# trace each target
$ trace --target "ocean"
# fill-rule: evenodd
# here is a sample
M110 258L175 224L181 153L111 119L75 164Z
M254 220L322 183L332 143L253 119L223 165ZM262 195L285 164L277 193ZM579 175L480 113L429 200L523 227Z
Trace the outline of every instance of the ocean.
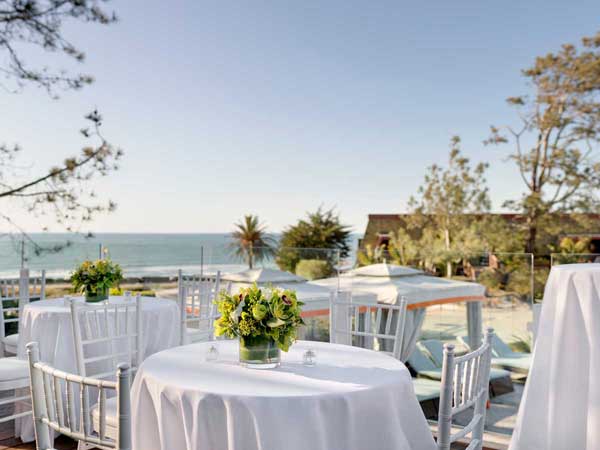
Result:
M45 269L49 278L67 278L76 265L85 260L98 259L101 251L123 267L126 277L155 277L174 276L179 268L189 273L213 273L219 270L223 272L239 271L247 267L245 263L233 253L230 247L230 234L224 233L172 234L112 233L100 233L88 238L80 235L61 233L35 233L30 235L35 245L19 236L4 236L0 238L0 277L15 276L22 266L27 267L33 272ZM322 255L328 250L305 249L301 251L302 257L308 259L315 258L317 254ZM359 235L352 235L352 254L347 261L353 260ZM273 257L256 264L263 267L276 267ZM39 253L35 251L36 245L46 250ZM60 251L52 252L47 249L63 247Z

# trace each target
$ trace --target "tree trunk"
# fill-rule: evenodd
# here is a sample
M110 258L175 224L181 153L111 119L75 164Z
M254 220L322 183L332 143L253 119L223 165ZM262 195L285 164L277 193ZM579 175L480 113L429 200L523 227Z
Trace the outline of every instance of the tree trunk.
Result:
M537 221L533 218L528 218L528 235L526 247L526 252L534 254L535 250L537 235Z
M445 238L445 242L446 250L449 251L450 249L450 235L449 230L447 227L444 231ZM446 274L447 278L451 278L452 274L452 263L449 259L446 264Z

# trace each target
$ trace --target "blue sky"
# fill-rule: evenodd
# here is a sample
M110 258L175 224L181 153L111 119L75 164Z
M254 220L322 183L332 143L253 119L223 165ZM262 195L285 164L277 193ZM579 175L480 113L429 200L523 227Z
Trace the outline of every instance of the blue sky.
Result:
M337 208L344 221L362 233L369 213L399 213L420 184L427 165L446 161L450 136L460 134L465 153L475 161L489 161L492 166L488 178L495 208L522 192L519 177L506 156L511 149L482 146L490 124L513 124L515 116L503 99L528 91L520 70L530 65L535 57L600 30L600 3L596 1L559 1L495 2L487 1L371 2L349 1L305 2L272 1L234 2L123 0L110 2L121 21L110 27L70 25L66 32L87 54L86 64L75 69L94 74L97 83L81 91L65 93L55 101L33 86L18 95L0 94L3 142L19 142L25 150L22 162L33 173L78 150L83 143L78 134L83 115L97 106L105 117L104 135L126 151L121 171L98 182L98 191L120 204L115 214L98 217L92 227L96 232L229 232L232 223L246 213L257 213L276 232L320 205ZM39 229L41 221L19 214L20 223L31 232Z

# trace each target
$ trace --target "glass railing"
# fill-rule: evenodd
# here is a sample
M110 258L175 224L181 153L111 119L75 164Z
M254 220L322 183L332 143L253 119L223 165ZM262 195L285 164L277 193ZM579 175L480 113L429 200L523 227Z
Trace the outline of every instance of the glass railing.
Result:
M43 250L26 243L0 241L0 277L18 273L21 263L33 272L47 271L46 297L62 296L70 291L69 274L83 260L109 257L123 267L125 279L120 288L160 297L177 298L177 272L181 269L184 273L212 276L219 270L224 278L222 286L227 286L230 274L245 274L248 268L282 270L293 275L288 279L278 279L270 284L295 288L301 300L307 304L306 326L300 331L300 339L329 341L328 305L330 292L342 289L352 292L353 296L372 297L374 301L387 295L393 303L397 291L393 285L386 288L354 284L343 274L354 262L343 259L337 250L301 248L235 248L222 234L211 237L195 235L160 235L133 237L129 235L111 235L109 241L94 238L72 242L59 249L62 239L48 240L41 243ZM454 274L450 279L429 275L409 288L426 293L421 300L428 301L419 338L455 343L460 351L467 351L462 338L468 334L467 301L481 301L483 328L492 327L504 343L514 352L530 352L532 345L533 300L541 297L548 268L535 268L533 255L525 253L473 253L454 263ZM571 262L592 262L597 255L553 255L552 264ZM515 415L522 384L522 377L512 377L516 393L511 400ZM490 419L490 430L498 430L501 426ZM241 284L238 276L232 283L232 290ZM268 277L258 283L269 284Z

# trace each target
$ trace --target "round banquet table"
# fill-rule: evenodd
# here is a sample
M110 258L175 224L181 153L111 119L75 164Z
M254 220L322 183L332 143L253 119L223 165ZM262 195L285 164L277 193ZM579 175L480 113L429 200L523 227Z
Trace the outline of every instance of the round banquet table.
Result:
M532 364L520 406L516 425L510 446L510 450L561 450L565 449L592 450L600 449L600 264L590 264L555 265L551 271L545 289Z
M415 395L409 371L401 362L386 354L349 346L301 341L295 343L287 353L282 352L282 364L279 368L266 370L249 369L238 365L238 341L218 341L183 346L158 353L143 361L132 387L133 448L137 450L356 450L434 450L436 445ZM308 367L302 364L303 353L310 348L316 352L316 366ZM217 361L206 361L211 344L218 348Z
M41 360L59 369L72 373L78 373L76 360L70 308L63 298L35 301L26 305L23 311L19 331L18 357L26 359L26 344L33 341L39 342L40 356ZM142 301L144 352L144 357L179 344L180 335L179 331L180 323L179 307L174 300L149 297L143 297ZM23 441L28 442L34 440L32 419L26 418L17 422L17 433ZM125 302L124 298L119 296L111 296L108 302L112 304ZM74 300L84 302L83 297Z

